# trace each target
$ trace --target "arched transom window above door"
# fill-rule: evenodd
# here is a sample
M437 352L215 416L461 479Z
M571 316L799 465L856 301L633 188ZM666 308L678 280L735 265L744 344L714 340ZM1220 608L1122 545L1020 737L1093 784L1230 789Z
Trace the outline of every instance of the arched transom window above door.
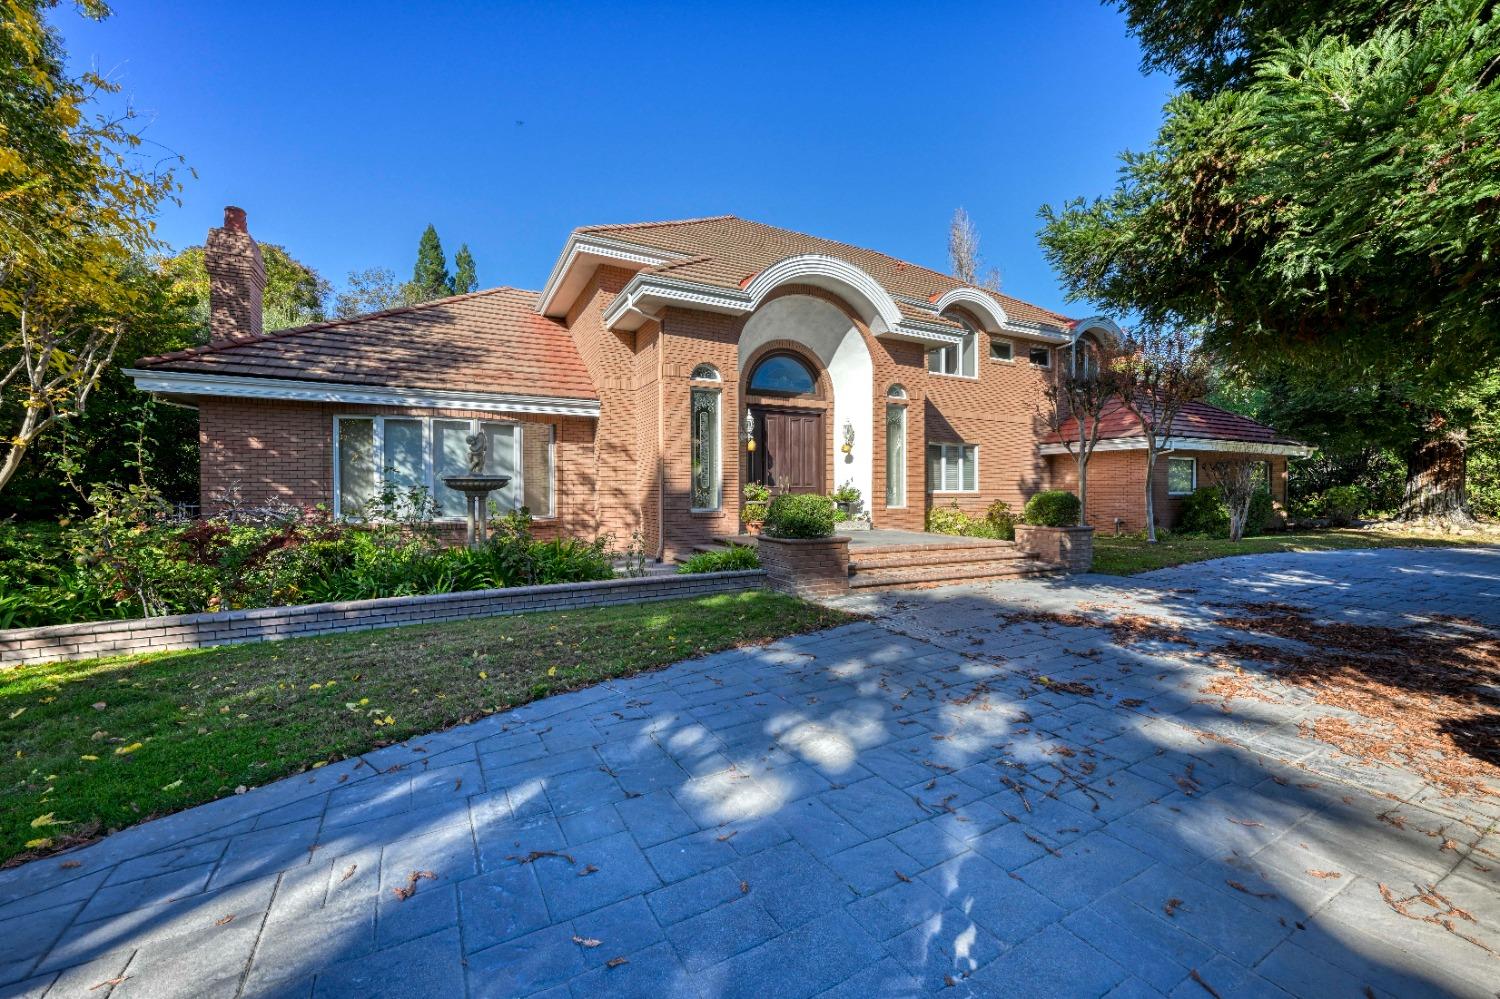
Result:
M773 353L761 360L752 371L747 391L758 394L784 396L815 395L817 391L817 379L808 366L792 353Z

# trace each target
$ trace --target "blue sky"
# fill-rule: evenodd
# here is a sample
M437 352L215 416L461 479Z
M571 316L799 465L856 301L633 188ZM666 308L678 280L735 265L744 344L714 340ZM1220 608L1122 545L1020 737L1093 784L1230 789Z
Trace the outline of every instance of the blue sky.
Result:
M1005 292L1072 313L1035 241L1038 205L1109 189L1120 149L1145 147L1154 134L1170 82L1140 75L1138 49L1118 12L1088 0L1035 3L477 4L149 3L119 0L113 17L94 25L62 6L54 15L76 68L96 67L118 82L150 123L147 138L185 156L199 174L161 218L161 234L176 247L199 243L229 202L246 208L256 238L283 244L339 287L349 270L383 264L407 278L423 226L435 223L449 255L464 241L474 250L482 286L540 287L570 228L581 225L730 213L854 243L946 270L946 229L955 206L964 205L980 227L986 261L1000 269Z

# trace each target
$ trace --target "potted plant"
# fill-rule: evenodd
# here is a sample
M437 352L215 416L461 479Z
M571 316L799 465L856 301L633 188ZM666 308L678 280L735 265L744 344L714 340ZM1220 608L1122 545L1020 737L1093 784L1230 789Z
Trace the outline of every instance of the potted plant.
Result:
M861 492L850 479L837 488L830 496L838 507L840 521L855 519L860 512L862 496Z
M742 493L741 519L746 533L759 534L765 521L771 498L771 489L763 483L745 483Z

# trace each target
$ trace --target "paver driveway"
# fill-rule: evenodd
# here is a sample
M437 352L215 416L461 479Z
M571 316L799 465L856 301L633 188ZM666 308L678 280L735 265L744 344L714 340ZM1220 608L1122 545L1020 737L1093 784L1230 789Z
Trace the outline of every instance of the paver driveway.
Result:
M1230 714L1198 692L1214 671L1199 650L1150 638L1117 646L1107 631L1003 619L1003 610L1133 608L1214 642L1216 603L1272 599L1347 621L1389 620L1394 610L1466 615L1500 627L1500 550L1264 555L1168 570L1129 580L1092 577L851 598L880 619L761 648L731 652L541 702L130 830L85 850L0 873L0 995L87 996L770 996L1027 995L1491 996L1500 980L1500 865L1496 797L1446 797L1403 768L1359 766L1300 734L1299 722L1327 709L1308 696L1239 702ZM1425 886L1462 913L1410 901Z

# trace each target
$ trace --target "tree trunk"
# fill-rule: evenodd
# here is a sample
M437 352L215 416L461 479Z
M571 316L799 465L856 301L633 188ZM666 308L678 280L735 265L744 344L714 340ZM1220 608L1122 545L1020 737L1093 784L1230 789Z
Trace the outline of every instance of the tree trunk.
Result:
M1089 457L1081 452L1078 461L1078 479L1079 487L1078 492L1080 507L1078 526L1087 526L1087 468Z
M1146 460L1145 493L1144 502L1147 542L1153 544L1158 542L1154 514L1154 470L1157 456L1155 448L1148 445Z
M1450 430L1441 414L1433 414L1426 427L1427 434L1412 446L1407 455L1407 479L1398 519L1407 522L1429 522L1444 527L1467 527L1474 523L1467 504L1466 487L1467 456L1465 436Z

